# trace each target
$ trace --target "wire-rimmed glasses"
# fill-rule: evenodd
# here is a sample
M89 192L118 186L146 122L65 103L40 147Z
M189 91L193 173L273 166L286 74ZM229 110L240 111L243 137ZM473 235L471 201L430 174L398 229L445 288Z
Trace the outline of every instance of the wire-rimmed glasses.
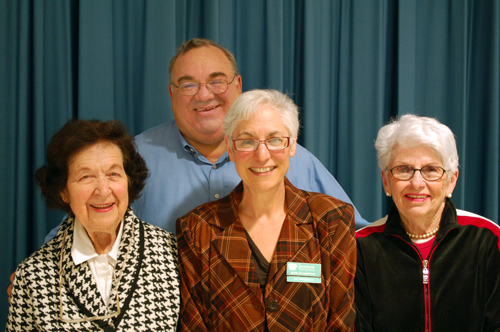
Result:
M442 178L446 171L445 169L439 166L430 165L422 167L421 169L416 169L408 165L401 165L393 167L390 171L395 179L405 181L412 179L416 171L420 171L421 175L424 180L431 181L436 181Z
M221 79L217 79L209 81L205 83L193 82L183 82L178 85L171 83L174 87L179 88L179 93L183 95L190 96L195 95L199 92L201 84L205 84L208 91L213 94L221 94L227 91L229 86L234 80L237 75L234 75L230 83L225 80Z
M257 151L259 144L264 144L267 148L267 149L271 151L282 150L288 147L290 141L290 137L273 137L264 140L248 139L240 139L232 140L234 148L239 151L248 152Z

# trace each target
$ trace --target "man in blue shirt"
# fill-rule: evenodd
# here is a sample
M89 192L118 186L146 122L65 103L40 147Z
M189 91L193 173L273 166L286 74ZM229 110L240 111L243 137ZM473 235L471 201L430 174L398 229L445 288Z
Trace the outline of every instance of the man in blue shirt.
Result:
M234 56L226 49L210 40L195 38L183 44L172 59L169 66L170 78L169 92L172 102L172 108L175 120L154 127L137 136L135 140L140 153L145 160L150 172L150 176L142 193L142 197L133 203L134 211L139 218L174 233L176 219L200 204L227 196L241 180L236 172L234 164L229 160L224 141L223 119L233 102L242 92L242 79L238 72ZM321 192L350 203L350 199L335 179L314 155L298 144L296 154L291 160L287 178L297 187L308 191ZM187 95L180 94L178 88L180 84L190 86L193 94ZM368 224L356 210L356 224L358 228Z

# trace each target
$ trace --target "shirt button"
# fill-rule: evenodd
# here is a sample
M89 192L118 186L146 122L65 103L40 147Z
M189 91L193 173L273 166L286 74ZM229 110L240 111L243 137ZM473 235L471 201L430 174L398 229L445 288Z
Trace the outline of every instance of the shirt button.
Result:
M268 311L272 312L276 312L279 308L279 304L277 300L271 300L267 303L267 307Z
M217 198L219 198L219 194L215 194L215 198L219 199Z
M215 165L213 165L213 169L217 169L217 166Z

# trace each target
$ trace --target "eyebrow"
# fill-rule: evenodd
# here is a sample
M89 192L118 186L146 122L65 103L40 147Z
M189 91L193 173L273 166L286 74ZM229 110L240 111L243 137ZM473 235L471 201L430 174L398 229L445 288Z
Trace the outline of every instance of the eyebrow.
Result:
M280 135L284 134L280 131L276 131L269 133L268 138L276 137L276 135ZM242 132L236 137L240 137L246 135L247 135L251 137L255 137L255 135L251 133L247 132Z
M92 171L92 168L90 167L84 166L80 168L77 168L75 171L75 172L78 176L79 173ZM124 169L124 166L119 164L113 164L113 165L109 167L106 171L106 172L117 169Z
M222 72L213 72L208 76L209 80L210 80L217 77L223 76L227 78L228 77L226 73ZM178 83L182 81L196 81L194 77L189 75L183 75L185 76L181 76L177 81Z

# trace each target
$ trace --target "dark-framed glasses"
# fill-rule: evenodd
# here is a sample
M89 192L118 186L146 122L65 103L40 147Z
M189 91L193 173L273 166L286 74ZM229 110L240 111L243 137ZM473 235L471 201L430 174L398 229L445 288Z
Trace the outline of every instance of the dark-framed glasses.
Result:
M188 96L196 95L199 91L202 84L205 84L208 91L213 94L219 94L223 93L227 91L229 86L234 80L237 75L235 74L230 82L222 79L217 79L209 81L205 83L193 82L181 82L178 86L173 83L171 83L174 87L178 88L180 94Z
M431 165L423 167L420 169L416 169L410 166L406 165L401 165L393 167L390 171L395 179L399 180L407 181L413 178L415 171L420 171L422 178L428 181L436 181L442 178L446 171L445 169L439 166L435 166Z
M290 137L274 137L263 140L249 139L240 139L232 140L234 148L239 151L247 152L256 151L260 144L265 144L268 150L273 151L282 150L288 147L290 142Z

